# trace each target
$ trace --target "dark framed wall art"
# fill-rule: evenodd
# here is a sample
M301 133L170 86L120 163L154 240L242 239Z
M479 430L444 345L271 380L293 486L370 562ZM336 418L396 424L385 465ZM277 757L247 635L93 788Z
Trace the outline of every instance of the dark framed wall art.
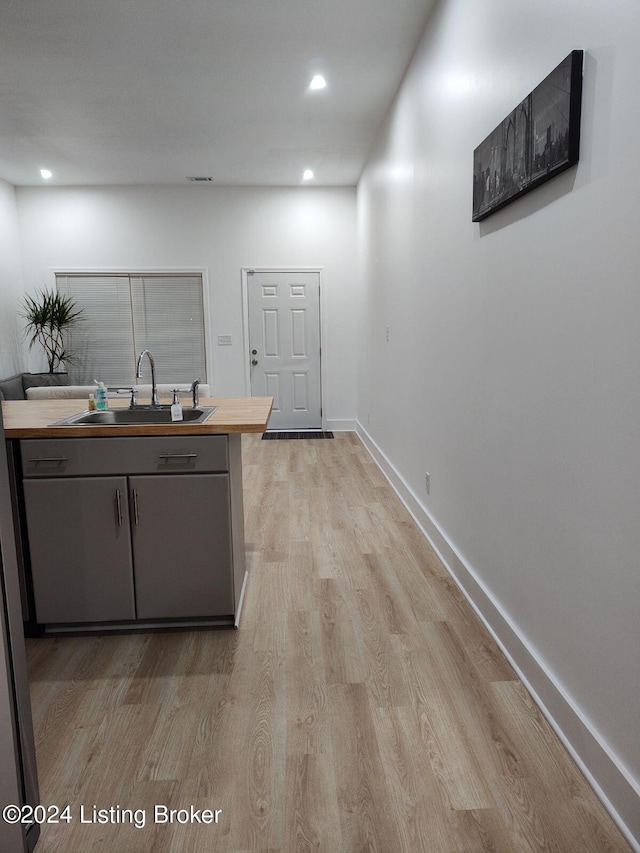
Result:
M498 125L474 151L473 200L473 222L481 220L578 162L579 154L583 50L574 50Z

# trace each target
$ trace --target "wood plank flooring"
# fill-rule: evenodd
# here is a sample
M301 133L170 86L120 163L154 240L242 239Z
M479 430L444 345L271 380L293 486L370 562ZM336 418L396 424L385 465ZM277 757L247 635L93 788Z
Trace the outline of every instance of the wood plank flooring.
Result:
M558 853L629 851L629 847L355 435L348 433L326 441L261 441L259 436L243 436L246 533L250 576L239 630L29 640L28 646L42 803L71 806L72 824L44 825L39 853L223 853L452 853L547 851ZM220 809L218 824L154 824L154 804L176 809ZM79 823L79 808L113 809L129 823ZM123 809L144 813L145 826L137 829Z

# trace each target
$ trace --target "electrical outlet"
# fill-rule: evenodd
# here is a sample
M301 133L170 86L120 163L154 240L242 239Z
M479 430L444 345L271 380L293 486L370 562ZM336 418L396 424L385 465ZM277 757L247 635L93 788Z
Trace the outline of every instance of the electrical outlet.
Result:
M425 481L426 493L430 495L430 473L426 472L425 477Z

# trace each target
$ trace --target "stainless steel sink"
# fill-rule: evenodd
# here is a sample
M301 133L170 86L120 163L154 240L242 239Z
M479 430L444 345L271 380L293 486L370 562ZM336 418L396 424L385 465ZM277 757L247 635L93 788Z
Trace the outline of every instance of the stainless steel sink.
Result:
M172 424L171 406L162 406L152 407L120 408L103 411L85 411L50 425L52 426L83 426L153 424ZM216 406L208 407L203 406L195 408L184 407L182 422L194 424L204 422L217 408Z

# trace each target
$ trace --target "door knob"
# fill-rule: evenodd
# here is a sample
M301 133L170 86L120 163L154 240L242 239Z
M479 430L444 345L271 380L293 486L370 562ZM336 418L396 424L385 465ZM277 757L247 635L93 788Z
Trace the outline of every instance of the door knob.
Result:
M258 364L258 360L254 358L251 363L252 363L253 366L256 366Z

